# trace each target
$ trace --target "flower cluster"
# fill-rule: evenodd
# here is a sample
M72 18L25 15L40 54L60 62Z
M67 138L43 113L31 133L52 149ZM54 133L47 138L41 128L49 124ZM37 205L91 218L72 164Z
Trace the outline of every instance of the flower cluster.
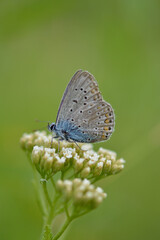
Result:
M103 192L103 190L99 187L95 188L95 186L91 184L89 180L85 179L83 180L76 178L75 179L71 181L69 180L63 180L65 181L59 180L57 182L57 188L59 192L63 195L64 199L65 202L71 200L73 201L73 203L76 207L78 206L89 209L92 209L96 207L106 198L107 194Z
M51 236L51 224L56 216L62 212L66 212L66 221L62 228L53 239L58 239L72 220L85 214L94 209L106 198L107 194L99 187L95 187L93 184L101 178L119 173L124 167L125 160L123 158L117 159L117 155L115 152L101 148L96 152L93 148L93 144L78 143L79 147L74 143L64 141L60 142L60 148L57 140L53 139L52 135L47 135L46 131L40 132L39 131L29 134L24 134L20 140L21 148L26 152L34 171L37 201L44 218L44 222L47 223L44 232L44 237L48 232ZM40 176L36 175L38 170Z
M116 154L110 151L100 148L97 154L92 150L84 151L80 154L77 153L76 148L64 148L64 146L58 154L54 148L49 148L34 146L32 153L32 160L36 167L43 177L48 176L45 178L48 178L59 171L66 173L72 170L74 175L79 177L83 179L84 178L91 178L110 175L115 174L121 171L124 167L124 160L120 159L116 160Z
M24 133L20 140L20 144L23 150L25 150L31 152L34 146L43 146L47 148L54 148L57 152L58 150L58 142L57 140L53 138L51 134L47 135L46 131L41 131L43 132L38 131L28 134ZM75 147L77 149L79 148L73 143L68 142L64 141L60 143L60 150L62 146L63 147L71 148ZM92 144L79 144L79 145L82 149L86 151L87 150L92 149Z
M124 167L125 162L123 158L117 160L116 157L117 157L115 152L101 148L100 148L98 152L94 151L91 144L80 144L81 150L73 143L64 142L66 141L61 142L61 147L58 153L58 141L53 138L53 144L51 149L51 141L52 137L51 135L47 136L45 132L36 132L31 134L24 134L21 139L21 144L22 148L28 151L33 149L31 157L32 157L32 161L35 165L37 169L40 173L42 177L47 179L59 171L61 171L65 174L72 170L72 176L75 177L92 179L93 178L102 177L115 174L120 172ZM68 174L66 178L70 178Z

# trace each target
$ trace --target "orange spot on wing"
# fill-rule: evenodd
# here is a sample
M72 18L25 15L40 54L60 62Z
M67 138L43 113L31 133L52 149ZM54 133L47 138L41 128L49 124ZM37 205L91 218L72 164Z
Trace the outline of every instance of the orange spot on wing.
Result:
M97 98L95 95L93 99L96 100Z
M106 136L104 132L102 135L102 139L106 139Z
M92 89L91 92L93 95L95 93L95 89Z
M109 123L109 119L107 119L106 118L105 123Z
M108 127L104 127L104 130L107 131L109 130Z

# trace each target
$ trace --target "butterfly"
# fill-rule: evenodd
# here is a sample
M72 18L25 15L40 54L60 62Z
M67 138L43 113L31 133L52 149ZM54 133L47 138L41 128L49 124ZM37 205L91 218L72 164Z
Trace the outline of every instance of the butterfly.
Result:
M56 123L48 124L48 130L54 134L54 138L58 138L60 141L65 140L70 142L91 143L103 141L108 140L112 133L114 129L115 122L115 118L113 109L110 104L103 100L102 96L99 90L98 85L93 75L87 71L78 70L74 75L70 81L65 91L60 104L56 120Z

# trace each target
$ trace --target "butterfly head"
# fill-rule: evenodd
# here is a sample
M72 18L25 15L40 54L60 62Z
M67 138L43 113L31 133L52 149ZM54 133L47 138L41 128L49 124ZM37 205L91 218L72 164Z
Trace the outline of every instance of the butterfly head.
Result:
M54 123L49 124L48 122L48 129L51 133L52 132L55 130L55 123Z

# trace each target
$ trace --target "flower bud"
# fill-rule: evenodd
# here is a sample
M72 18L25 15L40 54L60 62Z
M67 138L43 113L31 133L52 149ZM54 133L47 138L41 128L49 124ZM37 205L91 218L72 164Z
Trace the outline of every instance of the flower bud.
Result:
M94 169L94 173L93 171L94 176L98 176L101 175L101 174L103 170L103 164L104 166L103 162L98 162L95 168Z
M91 169L90 171L90 167L85 167L81 172L80 174L82 178L84 178L88 177L88 174L89 176Z
M75 179L72 181L67 180L63 181L58 181L57 184L57 188L60 193L63 194L64 198L68 200L73 200L73 203L80 211L87 208L90 209L92 209L98 206L103 200L107 195L104 193L102 189L98 187L96 188L91 184L89 180L85 179L83 180L79 179Z
M118 165L114 164L112 168L112 174L116 174L123 170L124 166L122 163L122 165Z

